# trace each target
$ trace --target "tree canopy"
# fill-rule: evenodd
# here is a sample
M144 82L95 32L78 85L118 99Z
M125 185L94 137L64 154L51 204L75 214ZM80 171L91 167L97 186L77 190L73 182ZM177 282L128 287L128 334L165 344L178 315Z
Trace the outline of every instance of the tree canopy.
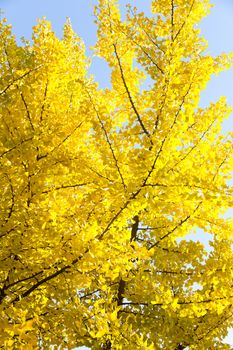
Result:
M65 25L63 39L57 38L49 22L43 19L33 28L32 41L24 40L23 45L18 45L5 18L0 25L0 159L1 165L0 230L0 349L73 349L84 344L92 349L146 349L150 350L215 349L231 349L224 341L228 328L232 326L233 280L232 228L233 220L222 215L233 205L233 189L229 182L233 168L232 145L232 132L221 134L221 122L231 113L224 97L204 108L199 107L200 94L205 88L212 75L232 66L232 56L225 54L213 58L206 52L207 42L201 37L197 24L209 11L210 6L207 0L151 0L151 16L146 15L129 5L126 18L122 21L117 0L100 0L95 12L98 33L95 54L106 60L111 70L111 88L101 89L88 71L90 60L86 57L84 43L73 31L68 19ZM198 239L189 239L189 234L196 233ZM206 237L211 237L208 248L204 242ZM150 79L150 84L142 85L146 77Z

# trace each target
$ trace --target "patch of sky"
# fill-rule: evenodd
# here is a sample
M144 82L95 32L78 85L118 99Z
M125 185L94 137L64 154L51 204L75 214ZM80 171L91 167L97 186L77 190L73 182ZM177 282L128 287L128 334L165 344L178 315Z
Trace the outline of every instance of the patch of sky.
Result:
M223 215L221 215L222 218L227 219L232 219L233 217L233 208L228 209ZM232 181L233 183L233 180Z
M233 342L232 343L233 337L233 328L231 328L228 330L228 334L224 341L230 344L232 344Z
M201 93L199 105L200 107L204 108L210 105L211 101L212 102L214 103L218 101L221 96L220 91L224 91L222 95L226 96L228 105L233 105L233 70L228 70L230 71L225 71L221 72L218 76L213 76L207 85L206 89L203 91ZM223 121L222 126L222 133L233 131L233 113L231 113L231 114L228 118Z
M137 143L135 145L134 143L134 148L137 149L142 149L143 147L141 144Z
M111 88L111 70L105 60L99 57L94 56L92 59L89 71L93 76L94 77L94 81L98 82L98 85L99 89L104 89Z
M233 51L233 38L232 34L233 28L233 23L232 19L233 11L232 0L224 0L226 1L216 2L211 11L211 15L203 19L199 26L201 30L201 35L208 39L208 44L207 54L217 56L223 52L228 53ZM208 106L210 102L216 102L222 94L227 97L227 102L229 105L233 105L233 69L221 72L217 77L212 75L211 81L207 84L207 88L201 93L200 106L204 107ZM231 114L229 118L223 122L222 132L233 131L233 114ZM213 28L217 28L214 31Z
M195 281L191 287L193 291L199 291L203 290L202 284L201 286L200 284L196 282Z
M197 227L196 232L191 232L186 235L187 236L182 237L178 237L176 240L177 243L179 243L185 240L186 241L200 242L200 243L204 245L205 249L205 250L208 254L212 252L213 250L213 249L210 244L211 241L213 241L213 236L207 232L202 229L198 228Z
M233 171L231 174L231 179L230 180L226 180L227 185L229 186L233 186Z

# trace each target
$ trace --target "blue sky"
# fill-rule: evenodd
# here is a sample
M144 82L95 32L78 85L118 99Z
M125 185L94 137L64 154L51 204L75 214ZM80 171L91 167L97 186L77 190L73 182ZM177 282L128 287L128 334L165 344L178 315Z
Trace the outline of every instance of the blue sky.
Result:
M0 8L4 13L8 20L13 26L13 31L19 40L20 37L31 38L31 29L36 23L36 19L44 16L52 22L53 28L59 37L62 33L62 28L65 21L66 17L70 17L75 31L83 38L87 48L87 52L90 54L89 47L95 43L96 35L96 28L93 22L94 18L92 14L92 7L98 0L17 0L0 0ZM209 47L208 52L213 55L233 51L233 0L214 0L215 7L212 10L210 16L203 20L200 26L204 37L209 40ZM211 101L216 101L220 96L225 95L229 104L233 106L233 68L229 71L223 72L217 77L213 77L206 90L202 93L200 103L203 107ZM109 86L109 69L102 60L95 58L91 66L91 71L95 76L101 87ZM150 0L118 0L123 10L126 3L131 3L138 7L140 10L149 11ZM223 131L233 131L233 112L230 117L224 124ZM227 339L233 344L233 330Z

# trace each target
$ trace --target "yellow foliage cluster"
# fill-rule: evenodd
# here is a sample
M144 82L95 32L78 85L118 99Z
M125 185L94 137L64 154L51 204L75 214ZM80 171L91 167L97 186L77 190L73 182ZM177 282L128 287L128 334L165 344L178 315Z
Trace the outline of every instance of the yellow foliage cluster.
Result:
M209 10L208 0L152 0L152 16L148 17L129 6L126 20L121 20L117 0L100 0L95 10L98 32L95 54L106 60L111 70L111 89L100 89L88 72L89 61L86 57L84 44L73 31L69 21L65 23L63 39L58 39L52 30L50 23L43 19L33 28L32 42L19 46L11 32L11 28L4 19L0 25L0 179L0 244L0 347L4 349L72 349L83 344L93 349L126 349L170 350L231 349L223 340L232 324L233 272L232 236L233 220L223 218L223 214L232 206L232 187L228 184L233 169L232 146L232 133L221 134L221 122L231 113L224 98L206 108L198 107L200 93L205 87L211 76L232 65L232 55L212 57L205 54L206 44L195 25ZM196 230L201 231L202 242L185 237ZM143 80L148 75L152 81L150 87L142 88ZM209 248L202 241L212 235Z

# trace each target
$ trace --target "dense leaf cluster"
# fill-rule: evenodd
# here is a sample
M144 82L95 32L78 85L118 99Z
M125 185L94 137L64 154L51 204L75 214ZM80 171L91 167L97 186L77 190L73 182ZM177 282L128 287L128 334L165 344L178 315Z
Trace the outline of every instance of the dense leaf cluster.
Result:
M88 74L88 61L82 41L75 34L68 20L65 25L63 38L58 40L45 18L34 27L32 42L18 46L8 24L3 20L0 25L0 160L1 164L0 213L0 349L72 349L83 344L93 349L203 350L210 349L231 349L222 341L233 321L232 315L233 255L231 250L233 221L222 216L232 205L232 188L228 182L233 168L232 147L232 133L221 135L221 121L231 113L224 98L206 108L198 108L200 93L205 87L211 76L232 65L232 58L228 55L212 57L205 53L207 44L200 36L196 24L209 10L208 0L153 0L150 18L130 7L125 21L121 20L117 2L113 0L100 0L95 12L98 29L98 38L95 49L96 55L106 60L111 70L111 89L99 89L97 83ZM143 78L150 76L151 86L142 88ZM197 231L201 239L187 239ZM206 237L212 237L208 247Z

